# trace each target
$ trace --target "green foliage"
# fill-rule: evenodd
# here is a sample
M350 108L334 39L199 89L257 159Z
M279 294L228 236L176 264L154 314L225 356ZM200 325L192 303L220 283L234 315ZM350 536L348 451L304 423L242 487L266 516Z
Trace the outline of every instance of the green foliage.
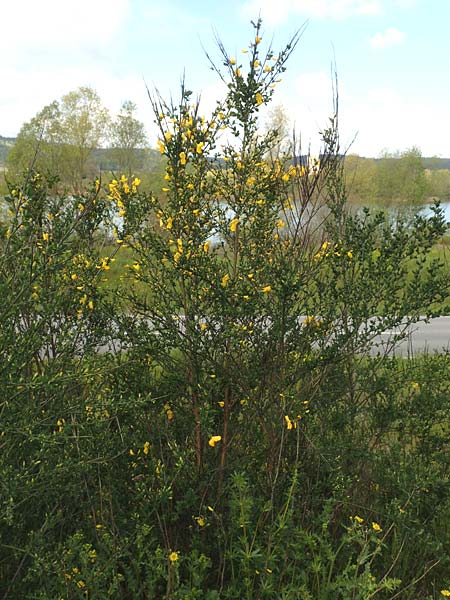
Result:
M447 584L449 538L448 434L450 363L448 354L405 361L369 354L380 331L422 319L448 290L449 278L439 261L425 262L446 227L438 206L432 216L394 222L368 210L355 216L348 212L335 116L324 133L320 160L310 157L302 164L267 159L280 140L274 132L259 134L259 107L268 102L298 36L280 54L264 46L258 21L248 50L248 66L236 64L220 44L222 67L216 67L229 89L209 118L202 118L190 91L183 85L179 102L170 105L157 95L152 101L160 133L159 148L166 162L162 193L148 194L139 178L124 175L76 196L58 195L52 179L31 171L8 194L9 218L0 231L0 334L2 397L0 408L0 583L4 598L99 598L367 600L374 597L411 600L434 598ZM125 261L114 299L101 280ZM101 247L101 239L115 226L113 248Z
M112 123L111 130L111 144L112 148L111 152L112 158L116 161L119 171L127 173L129 177L142 169L145 156L144 150L147 145L147 142L144 125L134 117L137 106L133 103L129 101L123 103L121 110L116 120Z
M391 154L386 152L381 155L377 170L378 186L377 197L378 201L387 206L399 204L416 205L423 203L428 195L428 186L421 154L419 148L413 147L401 153Z

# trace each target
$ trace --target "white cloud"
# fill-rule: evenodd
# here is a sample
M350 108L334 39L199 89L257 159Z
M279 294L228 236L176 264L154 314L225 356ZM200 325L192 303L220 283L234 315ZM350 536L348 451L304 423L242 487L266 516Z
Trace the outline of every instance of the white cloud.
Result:
M7 51L9 56L13 56L17 53L22 55L31 49L45 51L60 49L63 45L66 51L75 49L82 45L87 45L91 48L97 48L112 40L114 36L118 31L128 11L129 0L78 0L74 2L61 2L61 0L42 0L38 2L27 0L14 0L16 1L2 3L2 34L0 40L0 50Z
M263 19L273 26L284 22L292 15L302 15L306 18L309 17L343 19L356 15L373 15L380 14L382 9L381 0L246 0L242 6L241 11L245 19L252 18L260 12Z
M390 47L402 44L406 38L406 34L394 28L387 28L384 32L380 33L376 33L370 40L370 44L373 48L377 49Z

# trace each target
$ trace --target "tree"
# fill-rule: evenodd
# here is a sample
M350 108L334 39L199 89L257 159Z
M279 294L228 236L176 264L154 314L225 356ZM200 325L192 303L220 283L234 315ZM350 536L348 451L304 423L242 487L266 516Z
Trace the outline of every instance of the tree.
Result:
M145 131L144 124L135 117L136 105L130 101L125 101L122 105L120 112L112 124L111 131L111 144L112 146L111 155L117 163L120 170L126 173L130 176L135 171L141 167L145 156L144 150L147 145L147 139Z
M274 159L279 158L283 155L290 154L292 149L289 137L289 118L285 109L281 103L273 107L269 113L265 126L266 133L273 138L268 155Z
M62 98L60 103L62 140L68 152L67 160L71 173L72 184L78 188L82 179L94 174L89 171L89 161L95 148L99 147L106 140L110 118L108 111L102 104L99 95L90 87L80 87L79 89L68 93Z
M32 169L57 175L64 184L69 185L75 190L79 189L84 178L95 175L90 161L94 149L104 142L108 131L109 115L107 109L102 106L100 98L91 87L81 87L47 106L21 128L15 144L8 156L8 170L13 178L26 169Z
M374 159L360 157L354 153L345 157L344 169L347 187L347 198L350 203L367 206L373 204L375 192L377 170Z
M34 168L42 172L50 172L63 179L64 164L62 159L63 153L61 130L61 114L58 102L54 101L49 105L45 106L39 113L28 122L23 125L9 154L7 160L8 171L13 179L28 168Z
M386 151L382 154L377 170L377 195L380 202L385 205L393 205L397 204L410 205L417 205L423 202L426 198L428 186L420 150L416 146L401 152L390 153Z

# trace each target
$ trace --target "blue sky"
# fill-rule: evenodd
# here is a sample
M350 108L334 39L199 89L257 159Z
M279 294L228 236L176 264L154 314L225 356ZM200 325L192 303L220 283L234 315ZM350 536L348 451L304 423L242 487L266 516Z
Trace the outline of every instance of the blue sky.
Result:
M416 144L424 155L450 156L450 0L230 0L226 1L185 0L80 0L69 2L58 0L17 0L4 3L0 10L2 22L0 77L0 135L12 136L46 104L81 85L91 85L114 113L122 102L131 98L138 106L139 116L146 124L151 145L155 145L156 137L144 82L159 89L163 95L177 95L181 75L185 70L188 87L201 95L205 113L223 92L208 64L202 45L213 57L218 56L214 39L215 30L231 54L244 58L240 52L254 36L249 21L260 13L263 19L263 44L272 41L275 49L280 49L293 33L307 22L302 38L288 64L288 69L274 97L274 104L282 104L303 139L315 145L318 130L325 125L332 106L330 67L336 61L339 80L341 136L344 144L354 141L349 151L375 157L383 150L403 150Z

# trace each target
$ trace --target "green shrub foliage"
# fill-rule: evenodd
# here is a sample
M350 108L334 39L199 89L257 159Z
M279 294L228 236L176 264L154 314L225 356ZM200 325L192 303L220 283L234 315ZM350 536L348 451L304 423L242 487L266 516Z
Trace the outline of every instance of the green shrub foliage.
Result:
M199 104L183 83L178 103L168 104L156 94L151 99L160 132L158 146L167 163L163 189L148 193L136 176L120 176L106 184L98 180L83 196L57 196L53 181L31 170L7 195L9 214L0 233L0 335L2 394L0 405L0 587L3 598L251 599L367 600L371 598L432 599L448 588L449 494L448 478L449 354L398 359L378 345L381 331L395 326L400 339L404 326L440 312L448 292L448 272L427 254L446 229L438 206L431 216L391 222L380 212L348 213L335 114L323 131L320 156L304 156L298 146L293 157L270 151L280 141L277 130L261 134L258 115L271 98L298 35L279 53L266 45L258 21L242 65L219 44L222 59L214 67L226 86L226 94L209 117L202 117ZM116 253L130 257L115 291L104 284ZM107 256L101 244L114 227L114 251Z

